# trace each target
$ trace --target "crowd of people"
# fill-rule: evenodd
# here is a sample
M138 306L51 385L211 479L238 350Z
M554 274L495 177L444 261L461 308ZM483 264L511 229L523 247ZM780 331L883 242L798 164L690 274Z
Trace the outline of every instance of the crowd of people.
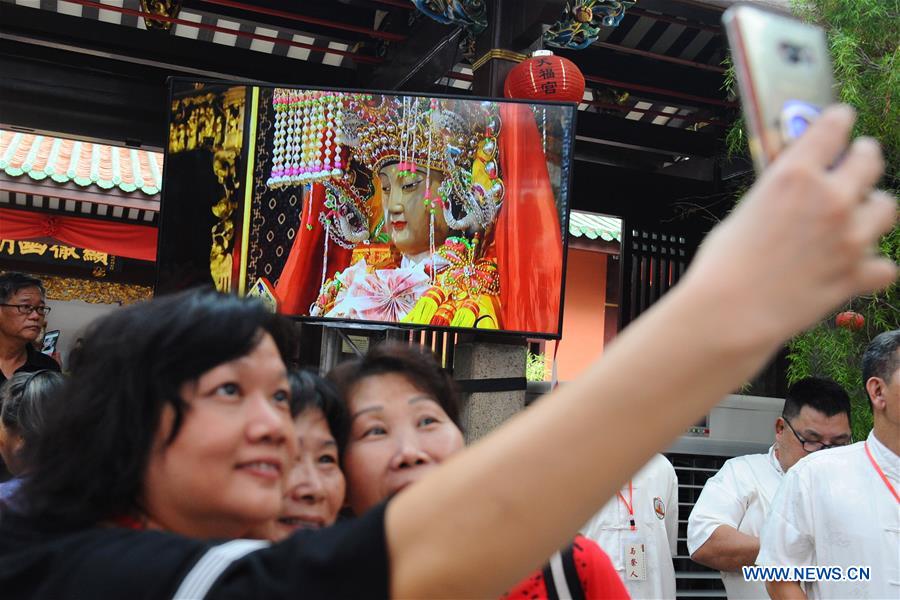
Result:
M454 383L432 358L406 345L385 344L335 368L326 378L296 368L294 326L254 301L195 289L115 311L90 325L65 377L33 348L48 308L40 281L18 274L0 275L0 383L0 450L14 481L0 488L0 589L4 598L484 597L535 598L671 598L675 595L673 560L678 516L677 484L672 467L658 452L763 364L783 341L850 297L891 284L897 267L870 249L895 220L896 200L873 190L882 170L879 150L870 140L847 141L853 124L852 110L832 108L764 174L731 216L708 237L683 281L619 337L595 365L470 447L465 447ZM832 382L811 378L793 386L775 428L775 444L767 455L734 458L711 480L689 518L688 545L694 559L723 571L729 597L898 597L900 538L900 330L876 336L865 355L863 371L876 425L868 440L851 445L848 395ZM730 572L751 565L871 565L868 582L768 582L766 590L741 588ZM647 364L656 365L653 378L644 377Z

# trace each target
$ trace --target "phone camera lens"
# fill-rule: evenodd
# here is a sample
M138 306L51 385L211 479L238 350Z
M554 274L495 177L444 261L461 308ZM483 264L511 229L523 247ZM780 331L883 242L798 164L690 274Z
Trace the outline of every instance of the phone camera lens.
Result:
M805 62L808 53L801 47L784 41L780 46L780 50L783 57L790 63L795 64L801 62Z

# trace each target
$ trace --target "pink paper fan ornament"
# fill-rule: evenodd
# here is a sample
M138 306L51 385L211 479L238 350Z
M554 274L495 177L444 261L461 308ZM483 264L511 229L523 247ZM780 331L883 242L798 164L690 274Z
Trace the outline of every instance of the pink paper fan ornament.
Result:
M419 299L429 288L431 284L430 278L421 267L409 269L395 269L377 270L361 280L355 280L348 292L348 299L352 298L353 309L360 318L373 321L398 322L411 311Z

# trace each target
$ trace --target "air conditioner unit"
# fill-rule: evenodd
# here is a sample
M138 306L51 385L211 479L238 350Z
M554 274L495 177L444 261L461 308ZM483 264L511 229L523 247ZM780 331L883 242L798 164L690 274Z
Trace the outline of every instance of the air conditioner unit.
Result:
M680 453L725 456L737 456L746 454L766 452L774 440L774 422L781 414L785 399L734 394L726 397L715 407L704 420L678 439L668 451Z

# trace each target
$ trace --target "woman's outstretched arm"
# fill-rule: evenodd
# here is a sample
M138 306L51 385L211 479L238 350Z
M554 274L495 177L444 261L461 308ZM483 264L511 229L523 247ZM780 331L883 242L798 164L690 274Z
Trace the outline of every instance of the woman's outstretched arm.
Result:
M585 372L397 496L387 508L386 526L391 565L391 587L394 597L494 597L538 566L571 536L642 465L758 369L786 338L807 326L851 296L888 285L896 276L895 265L870 253L877 238L894 224L896 203L892 197L870 192L884 169L879 148L872 140L861 139L846 147L855 116L847 106L827 110L821 119L768 170L730 217L709 235L684 280L618 337L598 362ZM839 167L828 169L846 150Z

